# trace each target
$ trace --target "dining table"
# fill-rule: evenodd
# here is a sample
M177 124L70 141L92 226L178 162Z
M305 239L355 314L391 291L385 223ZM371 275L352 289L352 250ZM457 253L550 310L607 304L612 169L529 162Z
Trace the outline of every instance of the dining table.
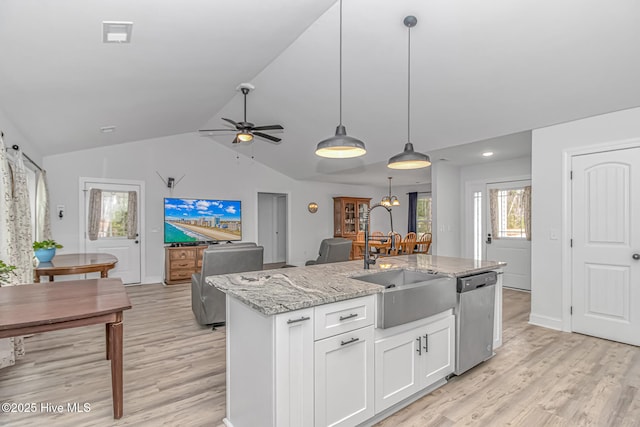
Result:
M99 272L101 278L107 278L109 270L114 268L118 260L116 256L106 253L72 253L57 255L49 262L41 262L34 270L34 282L39 284L41 276L48 276L50 282L54 282L54 276L59 275L64 275L83 274L93 272Z

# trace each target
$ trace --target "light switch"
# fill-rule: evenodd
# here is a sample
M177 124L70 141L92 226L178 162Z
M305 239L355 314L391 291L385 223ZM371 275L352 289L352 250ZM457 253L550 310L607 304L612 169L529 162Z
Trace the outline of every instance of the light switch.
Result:
M65 206L63 205L57 205L56 210L57 215L60 220L63 219L65 211Z
M553 228L551 228L549 234L550 241L551 240L558 240L558 236L559 234L557 229Z

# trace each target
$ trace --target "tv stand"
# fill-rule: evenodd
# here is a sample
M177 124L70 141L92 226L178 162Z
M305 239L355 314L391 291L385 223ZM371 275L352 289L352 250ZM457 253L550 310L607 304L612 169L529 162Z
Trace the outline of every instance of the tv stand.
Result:
M209 246L199 243L188 246L171 246L165 247L165 278L164 280L167 285L171 285L190 282L192 274L200 272L202 268L203 251Z

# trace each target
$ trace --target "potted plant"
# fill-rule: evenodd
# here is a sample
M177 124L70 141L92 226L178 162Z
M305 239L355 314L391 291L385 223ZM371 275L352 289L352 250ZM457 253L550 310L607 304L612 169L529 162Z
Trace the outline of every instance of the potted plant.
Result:
M42 241L36 241L33 243L33 247L36 258L41 262L49 262L55 256L56 248L60 248L64 247L53 240L44 240Z
M12 272L17 268L15 266L11 265L7 265L4 261L0 260L0 285L9 283L9 278L10 274L16 274Z

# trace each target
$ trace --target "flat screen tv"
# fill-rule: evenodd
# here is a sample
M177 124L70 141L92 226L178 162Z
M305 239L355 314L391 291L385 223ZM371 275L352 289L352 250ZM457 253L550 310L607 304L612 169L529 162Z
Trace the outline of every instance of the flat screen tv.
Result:
M221 241L237 241L242 239L241 214L241 202L230 200L196 199L180 198L164 198L164 244Z

